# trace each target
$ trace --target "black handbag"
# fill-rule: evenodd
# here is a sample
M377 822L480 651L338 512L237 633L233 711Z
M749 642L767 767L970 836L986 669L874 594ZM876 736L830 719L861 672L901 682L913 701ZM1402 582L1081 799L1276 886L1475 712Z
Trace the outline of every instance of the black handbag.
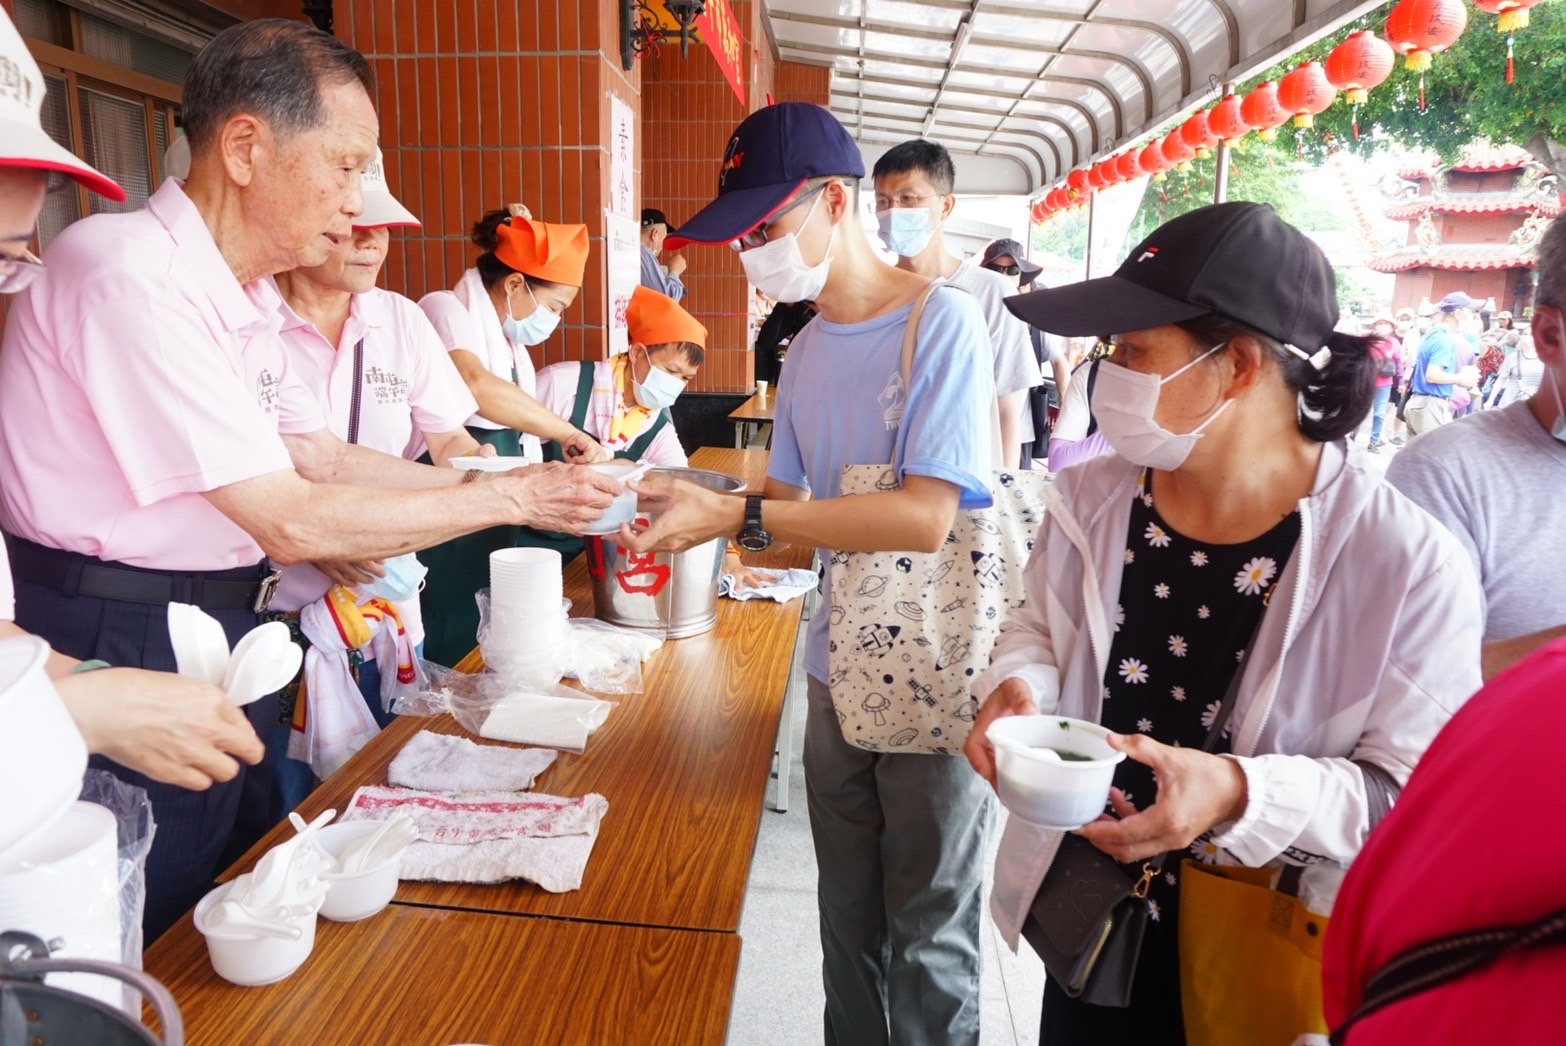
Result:
M1146 897L1170 853L1159 854L1143 863L1138 876L1133 879L1119 863L1080 836L1066 833L1024 920L1022 936L1041 958L1048 974L1068 995L1094 1005L1124 1009L1130 1002L1135 973L1149 914ZM1255 639L1253 632L1201 749L1211 753L1232 712Z

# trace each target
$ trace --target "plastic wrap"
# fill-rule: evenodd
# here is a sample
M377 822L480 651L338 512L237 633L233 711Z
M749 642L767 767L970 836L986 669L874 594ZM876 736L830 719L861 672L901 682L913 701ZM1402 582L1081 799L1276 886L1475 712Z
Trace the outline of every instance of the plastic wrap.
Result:
M495 673L464 673L439 670L431 666L432 673L439 673L426 691L401 695L393 708L397 714L428 717L449 712L466 730L482 737L582 753L588 738L606 719L613 704L558 684L540 685L517 684Z
M569 621L566 677L576 679L584 688L599 693L622 695L638 694L643 691L641 665L658 650L664 641L663 633L623 627L588 618L577 618Z

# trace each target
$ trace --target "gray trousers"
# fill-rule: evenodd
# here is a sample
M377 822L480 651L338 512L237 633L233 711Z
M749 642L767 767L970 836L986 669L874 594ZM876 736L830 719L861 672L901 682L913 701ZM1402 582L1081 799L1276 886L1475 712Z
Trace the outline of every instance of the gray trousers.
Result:
M825 1042L831 1046L879 1046L883 1044L975 1044L979 1042L981 878L991 817L990 789L961 756L871 753L845 743L826 683L808 678L808 716L803 751L808 806L819 873L818 891L825 994Z

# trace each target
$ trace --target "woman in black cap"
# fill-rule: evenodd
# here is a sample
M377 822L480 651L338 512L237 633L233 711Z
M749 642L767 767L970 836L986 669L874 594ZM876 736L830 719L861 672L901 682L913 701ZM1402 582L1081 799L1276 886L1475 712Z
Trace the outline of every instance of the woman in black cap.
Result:
M1054 334L1116 336L1093 390L1093 411L1114 452L1061 474L1028 566L1026 604L1014 612L973 692L983 703L965 750L978 772L995 781L987 728L1000 715L1055 714L1100 722L1127 758L1116 768L1109 813L1071 835L1010 818L996 861L992 911L1010 944L1051 916L1034 902L1042 887L1097 852L1122 863L1128 884L1150 876L1145 930L1125 1008L1091 1004L1064 989L1053 968L1044 995L1042 1042L1183 1042L1180 904L1183 860L1303 872L1295 889L1308 909L1325 914L1341 875L1429 742L1480 682L1477 582L1457 541L1368 469L1347 441L1372 401L1374 368L1366 340L1332 332L1338 317L1333 270L1315 245L1262 204L1230 203L1203 208L1168 222L1135 248L1113 277L1007 299L1018 316ZM1184 984L1185 999L1237 1015L1268 988L1207 978Z

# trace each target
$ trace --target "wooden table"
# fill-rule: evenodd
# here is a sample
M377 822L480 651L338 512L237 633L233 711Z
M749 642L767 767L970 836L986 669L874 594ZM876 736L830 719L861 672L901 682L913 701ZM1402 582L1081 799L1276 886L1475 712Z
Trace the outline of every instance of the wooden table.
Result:
M740 450L750 446L755 442L763 427L770 427L774 420L775 390L770 387L758 391L728 415L728 420L735 424L735 447ZM770 446L770 432L766 445Z
M176 995L191 1046L215 1046L312 1043L435 1046L458 1043L515 1044L722 1044L725 1036L740 951L739 935L530 918L395 905L378 915L355 925L319 921L314 951L299 971L278 984L257 988L231 986L212 971L203 940L187 914L145 954L145 967Z
M480 885L407 881L399 885L397 901L473 910L597 920L668 928L737 931L762 805L765 800L803 602L720 600L713 631L667 643L644 668L644 693L623 697L580 756L563 753L533 786L539 792L570 797L596 791L610 801L580 890L555 895L525 881ZM447 734L467 734L449 715L427 719L400 717L311 795L299 809L307 819L328 808L344 810L359 785L386 783L386 767L410 736L424 728ZM766 462L762 452L703 448L692 465L729 472L758 485ZM591 588L581 556L566 570L565 591L578 615L591 612ZM808 566L809 549L776 545L751 561L762 567ZM286 822L275 828L225 873L225 878L251 868L264 850L294 834ZM476 670L479 660L458 667Z

